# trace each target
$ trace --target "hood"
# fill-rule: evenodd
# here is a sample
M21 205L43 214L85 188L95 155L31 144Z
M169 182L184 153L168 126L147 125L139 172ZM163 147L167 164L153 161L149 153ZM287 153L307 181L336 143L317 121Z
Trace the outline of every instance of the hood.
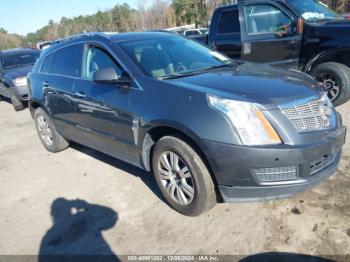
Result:
M13 68L7 69L5 69L5 75L6 79L11 80L16 79L14 78L24 77L26 76L32 71L33 65L28 65L26 66Z
M275 108L282 104L296 100L314 97L318 97L322 96L323 92L316 82L308 75L299 72L276 69L269 66L253 64L248 63L235 67L222 69L203 74L171 80L178 85L187 88L196 89L200 91L220 97L225 98L262 104L268 108Z
M305 24L305 35L306 39L313 39L318 38L320 43L327 42L330 46L339 47L350 47L350 20L346 19L342 19L340 20L335 20ZM332 40L334 42L332 45Z

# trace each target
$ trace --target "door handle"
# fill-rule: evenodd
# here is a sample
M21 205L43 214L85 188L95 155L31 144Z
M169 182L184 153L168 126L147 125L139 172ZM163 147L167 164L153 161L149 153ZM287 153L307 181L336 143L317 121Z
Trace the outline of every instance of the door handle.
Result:
M47 88L48 86L49 88L49 83L45 81L43 82L43 86Z
M75 92L75 95L80 98L86 98L87 96L82 92Z

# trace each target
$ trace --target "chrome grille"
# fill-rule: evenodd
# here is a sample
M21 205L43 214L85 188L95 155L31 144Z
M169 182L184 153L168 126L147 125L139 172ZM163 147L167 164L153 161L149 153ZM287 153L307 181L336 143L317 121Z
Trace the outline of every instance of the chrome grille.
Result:
M317 100L312 100L308 102L304 103L290 105L281 107L282 112L291 122L296 129L301 132L323 129L329 128L331 124L331 115L334 114L332 107L327 99L324 97Z

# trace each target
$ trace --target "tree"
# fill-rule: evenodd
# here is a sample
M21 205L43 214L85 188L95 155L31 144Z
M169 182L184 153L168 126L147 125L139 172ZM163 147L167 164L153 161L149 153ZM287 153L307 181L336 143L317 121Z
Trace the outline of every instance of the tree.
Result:
M8 34L6 33L8 33L5 29L1 27L0 29L0 33Z
M207 2L204 0L174 0L173 5L175 10L176 18L176 24L179 25L190 24L194 23L197 28L200 25L206 25L207 23Z

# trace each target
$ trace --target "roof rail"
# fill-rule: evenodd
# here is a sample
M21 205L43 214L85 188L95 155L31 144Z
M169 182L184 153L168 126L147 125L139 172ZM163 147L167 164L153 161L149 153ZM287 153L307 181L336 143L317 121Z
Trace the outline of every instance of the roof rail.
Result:
M97 32L85 32L83 33L74 35L59 39L56 40L39 43L37 44L39 45L43 43L45 43L41 49L45 49L49 47L54 45L63 43L69 41L76 40L85 37L99 36L105 38L109 38L108 34L107 33Z

